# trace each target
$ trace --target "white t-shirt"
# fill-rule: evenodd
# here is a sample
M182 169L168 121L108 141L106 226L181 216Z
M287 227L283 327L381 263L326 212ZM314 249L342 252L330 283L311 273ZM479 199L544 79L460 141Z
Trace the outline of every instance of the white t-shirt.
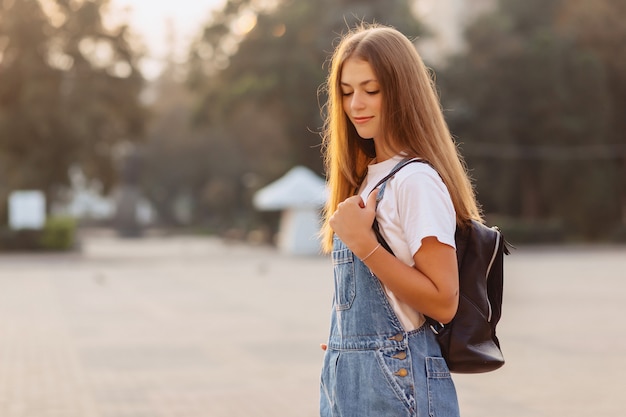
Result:
M456 216L453 204L447 188L437 173L430 165L423 163L411 163L401 169L387 183L384 195L378 206L377 217L382 235L393 251L396 257L409 266L414 266L413 255L420 249L423 238L434 236L442 243L455 247L454 235L456 228ZM374 186L392 170L404 157L398 155L382 162L370 165L360 193L363 201L367 201L367 197ZM425 321L424 316L396 298L390 290L385 288L391 305L406 331L410 331L420 327Z

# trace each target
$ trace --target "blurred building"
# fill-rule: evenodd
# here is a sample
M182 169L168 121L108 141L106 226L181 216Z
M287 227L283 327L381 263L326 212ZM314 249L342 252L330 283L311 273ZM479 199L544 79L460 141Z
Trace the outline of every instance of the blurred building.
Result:
M89 225L107 224L114 220L119 211L124 190L122 186L117 186L108 196L103 193L102 188L98 182L90 182L79 168L73 167L70 171L70 186L59 201L52 203L51 214L59 216L69 216ZM156 222L156 213L150 202L140 196L129 210L132 210L132 215L141 226L147 226Z
M439 66L444 66L449 55L462 51L465 46L464 33L467 26L478 16L493 9L496 5L496 0L420 0L416 2L415 9L419 19L427 26L430 36L418 39L417 46L420 53L428 65Z

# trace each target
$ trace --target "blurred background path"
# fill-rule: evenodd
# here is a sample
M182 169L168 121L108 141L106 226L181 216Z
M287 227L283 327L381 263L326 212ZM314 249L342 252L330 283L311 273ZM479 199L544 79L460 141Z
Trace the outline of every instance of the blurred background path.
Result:
M82 252L70 254L0 254L0 417L229 417L240 416L311 417L317 416L318 378L322 355L319 345L326 337L331 299L331 266L325 257L288 257L270 248L228 245L213 239L187 237L122 240L106 234L91 234L84 237ZM508 364L499 371L483 375L455 376L464 417L507 416L588 416L623 417L626 413L626 400L622 392L626 367L626 247L594 247L554 248L517 249L506 261L506 299L499 333Z

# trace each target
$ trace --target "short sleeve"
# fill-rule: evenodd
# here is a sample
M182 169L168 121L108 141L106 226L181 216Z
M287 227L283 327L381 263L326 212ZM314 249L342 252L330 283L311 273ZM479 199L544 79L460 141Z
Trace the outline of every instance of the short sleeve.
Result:
M397 205L399 220L412 256L420 249L423 239L427 237L436 237L440 242L455 248L454 236L456 228L456 216L453 204L447 188L437 173L430 167L426 165L425 169L416 170L401 178L396 185Z

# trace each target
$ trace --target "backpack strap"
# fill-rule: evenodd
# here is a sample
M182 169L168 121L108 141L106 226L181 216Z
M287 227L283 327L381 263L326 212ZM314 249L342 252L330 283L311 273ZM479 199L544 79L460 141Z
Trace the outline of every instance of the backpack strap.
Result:
M376 200L376 207L379 203L382 200L388 181L393 178L398 171L407 165L415 162L424 163L430 165L430 163L420 158L406 158L396 164L394 168L372 188L372 191L379 188ZM394 254L390 247L383 237L380 229L380 225L375 217L372 227L376 236L378 241L384 249L386 249L389 253Z
M427 161L417 158L406 158L396 164L392 170L373 187L372 191L377 188L379 188L379 191L376 200L377 205L382 199L386 186L387 182L394 177L397 172L405 166L409 164L414 162L418 162L425 163L431 165Z

